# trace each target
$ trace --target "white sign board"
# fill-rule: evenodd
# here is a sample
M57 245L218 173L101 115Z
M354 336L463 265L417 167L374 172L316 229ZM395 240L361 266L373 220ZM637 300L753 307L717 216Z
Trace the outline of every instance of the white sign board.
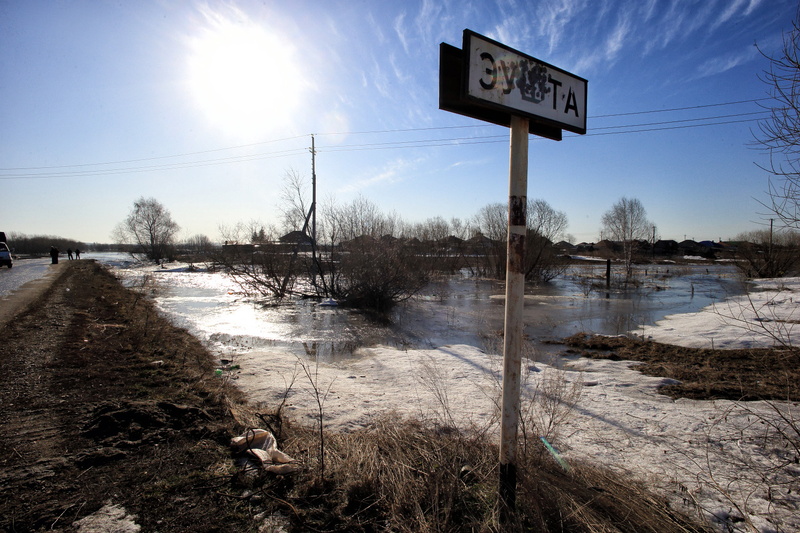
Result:
M530 118L580 134L586 134L587 81L581 78L473 32L465 29L463 49L466 56L466 97L487 106L506 111L511 114Z

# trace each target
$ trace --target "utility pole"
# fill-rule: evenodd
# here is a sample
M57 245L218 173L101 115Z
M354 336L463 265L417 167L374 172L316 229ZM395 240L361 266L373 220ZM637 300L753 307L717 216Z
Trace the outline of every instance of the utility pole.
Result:
M311 145L312 164L312 229L312 233L313 249L316 249L316 183L315 160L316 151L315 150L315 141L313 133L311 136L312 146Z
M316 223L316 182L315 159L316 152L314 135L312 133L311 140L312 170L312 202L311 209L312 219L311 223L312 255L312 284L316 287L316 273L318 265L317 258L317 246Z
M655 254L656 234L656 227L654 224L652 228L653 229L652 238L652 257L655 258Z

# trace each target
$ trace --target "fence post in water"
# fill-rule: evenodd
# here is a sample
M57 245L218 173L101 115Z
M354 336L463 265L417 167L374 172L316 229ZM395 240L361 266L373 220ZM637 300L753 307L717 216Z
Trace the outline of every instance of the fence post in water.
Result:
M524 286L524 263L527 226L527 180L529 119L512 115L510 137L509 194L506 287L504 338L504 354L499 471L499 489L501 518L508 517L515 507L516 491L516 450L519 413L521 360L523 334Z

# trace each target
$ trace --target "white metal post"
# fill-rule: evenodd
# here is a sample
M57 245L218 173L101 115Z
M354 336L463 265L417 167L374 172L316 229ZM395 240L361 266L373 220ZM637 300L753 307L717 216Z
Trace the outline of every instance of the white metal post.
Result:
M515 508L516 485L516 450L519 413L521 359L523 338L524 281L524 264L527 221L527 187L529 119L512 115L511 122L510 145L508 228L505 318L504 333L504 355L500 455L500 498L504 512Z

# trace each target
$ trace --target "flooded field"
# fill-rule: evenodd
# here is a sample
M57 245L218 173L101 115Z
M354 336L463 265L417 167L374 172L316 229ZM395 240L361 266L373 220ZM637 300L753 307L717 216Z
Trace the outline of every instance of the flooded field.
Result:
M377 323L359 312L343 308L325 306L314 300L287 300L280 304L264 304L243 295L236 284L222 274L190 269L185 265L174 265L167 268L119 268L119 274L130 285L142 284L145 276L153 283L153 294L159 308L178 324L188 329L221 355L268 349L286 350L297 355L315 356L324 361L348 359L359 347L384 346L404 349L431 348L451 344L468 344L484 349L497 349L503 326L504 302L504 285L500 282L463 277L455 277L433 283L421 294L397 307L388 323ZM734 267L722 264L691 266L651 266L638 272L636 288L606 290L601 278L605 271L604 263L598 266L576 266L553 282L526 289L525 332L542 358L560 349L549 343L578 332L625 334L654 323L669 314L693 312L745 290Z
M254 405L278 410L289 419L313 428L323 418L325 430L346 432L369 427L379 415L407 418L480 431L498 437L501 360L499 353L504 308L502 283L464 278L442 280L429 286L427 292L397 307L390 324L375 324L360 313L305 299L267 307L240 294L235 284L221 274L189 270L186 264L163 267L122 268L117 271L128 285L138 285L153 296L159 308L176 323L186 327L226 361L216 371L221 379L232 379ZM748 518L762 530L777 531L776 522L796 531L796 502L789 496L777 504L772 491L795 478L789 468L774 485L773 465L786 465L784 452L765 437L764 429L751 418L773 416L775 407L754 401L745 406L725 400L676 400L659 393L659 387L672 379L643 375L626 361L552 356L564 347L547 343L581 331L609 334L636 333L667 315L695 312L743 293L745 288L731 265L662 266L639 272L636 289L605 291L602 266L579 265L551 284L528 288L525 309L526 334L532 339L540 362L523 364L522 396L529 400L548 398L527 411L529 427L549 427L551 389L576 400L560 418L552 441L567 462L584 459L624 471L680 506L695 505L711 517L726 516L732 502L747 502ZM795 312L792 289L787 290L769 305ZM695 314L692 319L715 331L718 314ZM686 494L693 494L693 503L687 503Z

